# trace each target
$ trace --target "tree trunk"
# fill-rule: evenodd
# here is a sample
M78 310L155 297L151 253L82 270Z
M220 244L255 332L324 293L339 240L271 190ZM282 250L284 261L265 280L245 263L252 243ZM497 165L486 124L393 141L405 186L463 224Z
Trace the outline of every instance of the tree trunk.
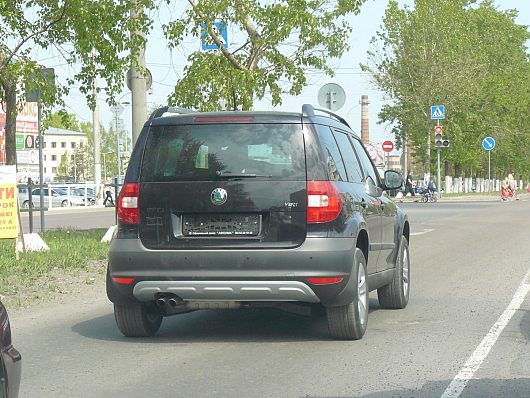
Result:
M425 173L429 173L430 175L431 165L431 136L429 128L427 131L428 131L426 139L426 143L425 148L426 148L424 165Z
M6 103L6 120L5 124L6 162L7 165L16 165L16 119L17 115L16 100L16 85L9 79L4 79L3 85Z
M462 170L463 172L462 165L460 163L456 163L455 166L455 176L457 177L461 177L462 175Z

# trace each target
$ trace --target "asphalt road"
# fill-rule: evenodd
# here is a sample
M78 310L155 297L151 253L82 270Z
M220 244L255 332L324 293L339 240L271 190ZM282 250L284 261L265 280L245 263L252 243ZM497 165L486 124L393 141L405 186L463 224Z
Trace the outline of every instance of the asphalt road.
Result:
M48 211L44 211L44 231L60 228L91 229L98 228L107 228L115 224L115 207L103 207L99 206L95 207L90 206L88 207L82 207L60 208ZM41 232L41 215L38 209L32 212L33 222L33 232ZM27 210L21 213L21 220L24 233L30 233L30 214Z
M12 318L14 343L23 354L23 381L20 398L75 397L369 397L377 398L404 397L530 397L530 296L525 293L530 286L530 200L515 202L403 204L412 221L411 252L411 301L405 310L381 310L373 291L371 295L368 329L361 341L334 341L329 338L325 317L306 319L270 310L252 310L228 312L201 311L164 319L160 332L152 339L128 339L122 337L115 326L111 305L106 299L103 288L72 299L72 303L16 312Z

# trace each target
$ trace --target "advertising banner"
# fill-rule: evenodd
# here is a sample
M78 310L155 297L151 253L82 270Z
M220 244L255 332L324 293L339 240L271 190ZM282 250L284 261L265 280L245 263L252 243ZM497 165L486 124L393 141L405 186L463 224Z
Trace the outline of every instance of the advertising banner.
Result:
M9 166L3 165L0 168L0 239L7 238L17 238L18 229L17 216L17 199L18 191L16 181L16 166L12 165Z
M36 147L35 140L38 135L38 106L37 102L27 102L24 106L18 113L16 121L17 149L30 149ZM5 103L0 108L0 164L5 163L6 159L5 150L5 123L6 119L5 108ZM22 163L18 160L17 158L17 163Z

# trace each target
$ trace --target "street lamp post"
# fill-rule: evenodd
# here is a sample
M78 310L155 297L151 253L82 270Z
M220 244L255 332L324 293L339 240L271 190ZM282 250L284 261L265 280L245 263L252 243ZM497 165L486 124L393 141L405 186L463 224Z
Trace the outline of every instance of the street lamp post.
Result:
M122 183L121 182L121 161L120 142L120 136L118 128L118 118L116 114L116 124L117 144L117 152L118 172L118 184Z
M106 156L108 153L106 152L101 154L103 155L104 170L104 179L106 182L107 178L106 161Z
M75 149L73 153L74 167L74 182L77 182L77 169L76 158Z
M122 157L120 141L121 141L121 134L120 119L119 117L122 112L124 108L120 105L128 105L131 103L126 101L120 102L122 98L127 95L131 93L126 93L119 98L116 105L113 109L115 121L116 135L117 152L118 172L118 183L121 183L121 163Z

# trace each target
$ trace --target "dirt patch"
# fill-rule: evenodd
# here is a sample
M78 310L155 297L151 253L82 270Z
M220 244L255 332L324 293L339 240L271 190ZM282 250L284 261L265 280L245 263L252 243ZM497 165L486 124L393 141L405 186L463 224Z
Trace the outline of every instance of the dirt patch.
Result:
M85 300L90 297L96 297L105 294L106 260L96 260L91 262L84 269L71 270L67 270L60 268L55 268L49 273L28 282L20 282L9 287L8 291L3 292L0 298L6 307L11 311L23 311L32 307L45 305L47 306L80 300Z

